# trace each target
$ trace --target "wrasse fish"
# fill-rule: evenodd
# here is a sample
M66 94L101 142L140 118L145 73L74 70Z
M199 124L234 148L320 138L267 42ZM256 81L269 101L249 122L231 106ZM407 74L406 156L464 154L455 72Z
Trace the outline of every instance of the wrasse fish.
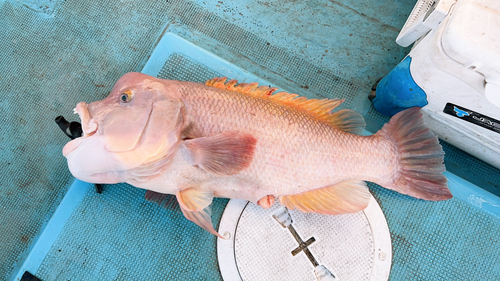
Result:
M444 154L436 136L424 125L419 108L411 108L397 114L378 132L370 136L361 136L365 123L362 116L354 111L345 109L331 113L344 100L334 99L310 99L283 92L275 93L277 89L252 83L242 84L223 78L211 79L204 84L160 79L139 73L127 73L119 79L106 99L89 103L79 102L75 110L81 118L84 136L71 141L62 149L71 173L77 178L86 182L111 184L125 182L139 188L147 189L146 198L160 203L165 194L175 194L182 211L186 217L211 233L220 236L213 228L210 216L210 207L213 197L237 198L249 200L267 209L277 200L290 209L331 215L359 212L369 204L370 194L365 181L370 181L389 189L424 200L445 200L453 197L448 189L443 162Z

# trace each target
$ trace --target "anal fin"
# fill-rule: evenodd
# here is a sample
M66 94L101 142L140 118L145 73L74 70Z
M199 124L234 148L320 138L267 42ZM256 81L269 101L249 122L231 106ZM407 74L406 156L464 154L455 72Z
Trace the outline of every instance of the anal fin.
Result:
M215 235L222 239L226 239L214 230L211 220L211 204L213 197L213 192L201 190L193 188L189 188L178 192L176 194L177 199L179 203L181 210L186 218L191 221L195 223L210 233Z
M368 206L371 196L366 184L364 181L354 180L352 181L346 181L330 186L298 194L282 196L279 199L281 204L292 210L295 209L307 213L311 212L323 214L334 215L354 213L364 210Z

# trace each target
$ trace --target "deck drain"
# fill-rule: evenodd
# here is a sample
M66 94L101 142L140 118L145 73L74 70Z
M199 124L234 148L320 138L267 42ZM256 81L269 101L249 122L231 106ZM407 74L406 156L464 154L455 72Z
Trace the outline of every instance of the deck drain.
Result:
M228 240L218 239L217 251L221 273L224 280L322 280L387 280L390 272L392 253L390 236L385 217L373 197L368 207L361 213L333 216L303 213L293 210L289 210L277 204L268 209L262 209L261 207L243 200L230 200L221 219L219 230Z
M288 228L292 235L299 244L299 246L290 253L294 256L302 251L305 253L309 260L315 268L314 271L317 279L323 281L331 281L335 280L335 275L323 266L319 264L312 254L308 248L312 243L316 241L314 237L309 238L308 240L304 242L293 226L293 220L290 215L288 210L286 207L282 207L273 214L273 218L275 218L284 228Z

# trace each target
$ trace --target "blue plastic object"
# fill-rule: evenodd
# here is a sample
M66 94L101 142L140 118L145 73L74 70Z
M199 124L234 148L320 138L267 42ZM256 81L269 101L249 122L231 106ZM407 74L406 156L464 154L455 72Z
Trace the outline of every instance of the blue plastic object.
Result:
M404 60L397 65L392 71L379 82L376 89L376 96L373 102L374 107L381 113L387 116L392 116L397 113L406 109L417 106L422 107L428 104L427 97L424 91L416 84L411 75L410 71L411 57L407 56Z

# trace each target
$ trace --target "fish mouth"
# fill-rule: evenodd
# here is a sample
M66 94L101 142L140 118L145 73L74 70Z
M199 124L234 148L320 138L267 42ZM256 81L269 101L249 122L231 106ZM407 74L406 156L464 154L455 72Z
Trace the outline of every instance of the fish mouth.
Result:
M74 110L74 114L78 114L81 120L83 136L75 139L69 142L64 146L63 150L63 154L66 158L70 153L78 148L85 138L92 136L97 132L98 127L97 123L90 113L88 109L88 104L84 102L79 102Z
M90 137L96 133L98 128L98 124L97 123L90 113L89 109L88 108L88 104L84 102L79 102L74 110L74 114L78 114L82 122L82 130L84 134L84 138Z

